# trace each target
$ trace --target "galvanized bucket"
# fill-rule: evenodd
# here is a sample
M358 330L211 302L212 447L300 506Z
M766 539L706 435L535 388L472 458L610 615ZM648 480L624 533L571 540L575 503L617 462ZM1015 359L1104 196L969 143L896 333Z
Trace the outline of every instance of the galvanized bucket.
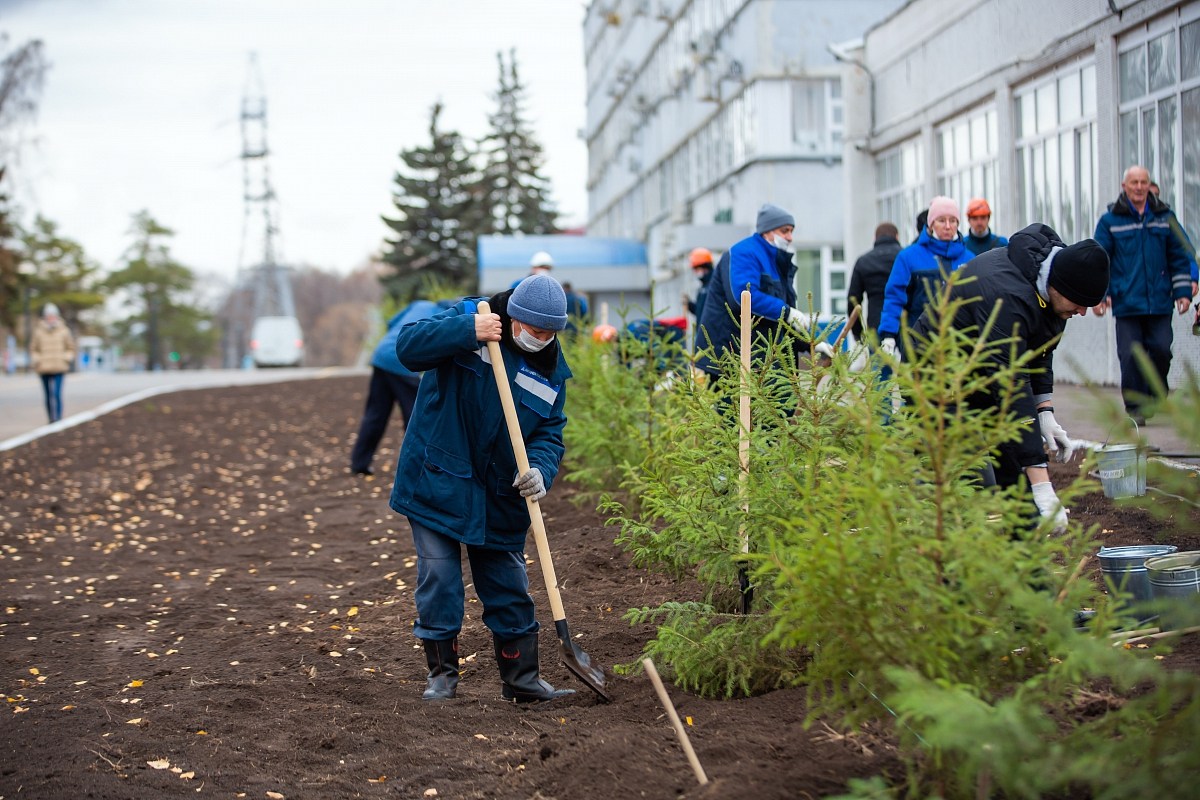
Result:
M1160 608L1160 626L1165 630L1200 624L1200 551L1186 551L1146 559L1145 566L1155 605Z
M1111 499L1117 499L1144 495L1146 490L1147 454L1135 444L1106 444L1096 449L1098 457L1098 471L1105 496Z
M1130 596L1133 603L1147 603L1153 599L1146 563L1147 559L1169 555L1177 551L1177 545L1143 545L1112 547L1101 547L1098 556L1105 581L1111 593L1122 592Z

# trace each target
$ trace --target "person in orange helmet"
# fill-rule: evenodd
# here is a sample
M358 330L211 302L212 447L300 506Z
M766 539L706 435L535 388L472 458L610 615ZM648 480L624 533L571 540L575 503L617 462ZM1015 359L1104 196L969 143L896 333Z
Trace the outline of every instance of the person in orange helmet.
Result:
M700 246L691 251L689 257L690 265L694 273L699 280L701 285L694 300L687 300L687 308L694 318L699 321L708 292L708 288L713 272L713 254L707 249Z

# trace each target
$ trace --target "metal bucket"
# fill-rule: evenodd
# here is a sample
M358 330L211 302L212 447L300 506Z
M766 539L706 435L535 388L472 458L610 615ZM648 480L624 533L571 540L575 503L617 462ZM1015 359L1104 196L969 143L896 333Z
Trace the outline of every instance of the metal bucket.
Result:
M1095 449L1098 456L1098 471L1105 496L1111 499L1116 499L1145 495L1146 489L1147 455L1134 444L1107 444Z
M1149 558L1167 556L1177 551L1176 545L1135 545L1137 546L1101 547L1098 555L1103 575L1111 593L1115 594L1121 592L1130 595L1133 604L1147 603L1153 599L1146 563Z
M1185 551L1174 554L1146 559L1145 566L1155 605L1160 608L1160 627L1166 630L1200 624L1200 551Z

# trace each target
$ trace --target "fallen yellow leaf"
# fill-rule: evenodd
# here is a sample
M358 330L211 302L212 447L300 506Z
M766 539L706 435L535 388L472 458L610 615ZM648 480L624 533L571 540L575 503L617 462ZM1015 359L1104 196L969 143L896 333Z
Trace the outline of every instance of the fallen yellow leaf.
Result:
M147 765L156 770L162 770L170 767L170 762L166 759L157 759L159 760L146 761Z
M357 615L359 610L357 606L353 606L347 611L347 616L353 617Z
M266 797L272 800L285 800L285 795L277 792L271 791L266 791Z
M128 720L126 724L131 724L136 725L142 723L142 718L134 718L129 720Z
M138 688L143 686L143 680L134 680L126 685L130 688Z
M195 771L189 771L187 772L183 772L178 776L184 780L192 780L195 776Z

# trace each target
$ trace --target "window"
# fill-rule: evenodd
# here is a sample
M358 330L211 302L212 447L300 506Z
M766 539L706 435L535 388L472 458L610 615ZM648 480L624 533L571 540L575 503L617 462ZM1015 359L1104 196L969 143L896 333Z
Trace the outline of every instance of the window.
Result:
M936 134L936 150L938 162L938 193L955 199L964 210L970 198L983 197L990 200L995 213L997 194L997 167L998 141L997 116L993 107L969 113L938 127ZM992 228L997 229L997 219L993 217ZM966 219L962 223L965 229Z
M1119 99L1119 148L1121 172L1133 165L1145 166L1159 186L1161 198L1174 209L1184 226L1193 236L1200 228L1200 139L1196 134L1200 120L1200 10L1194 3L1185 11L1177 11L1168 18L1155 21L1121 41L1118 59Z
M1013 230L1038 221L1051 226L1065 242L1070 243L1091 236L1098 215L1096 187L1096 83L1094 63L1087 61L1066 65L1017 89L1014 98L1016 116L1018 199L1020 217ZM1144 73L1144 65L1139 67L1134 60L1120 63L1121 72ZM1136 116L1120 123L1140 124Z
M844 125L843 119L844 111L840 79L805 79L792 81L793 110L792 119L793 139L800 147L801 153L808 153L840 156Z
M928 198L924 197L924 161L919 138L914 138L876 156L877 216L878 221L892 221L901 231L914 229L917 213L928 206Z

